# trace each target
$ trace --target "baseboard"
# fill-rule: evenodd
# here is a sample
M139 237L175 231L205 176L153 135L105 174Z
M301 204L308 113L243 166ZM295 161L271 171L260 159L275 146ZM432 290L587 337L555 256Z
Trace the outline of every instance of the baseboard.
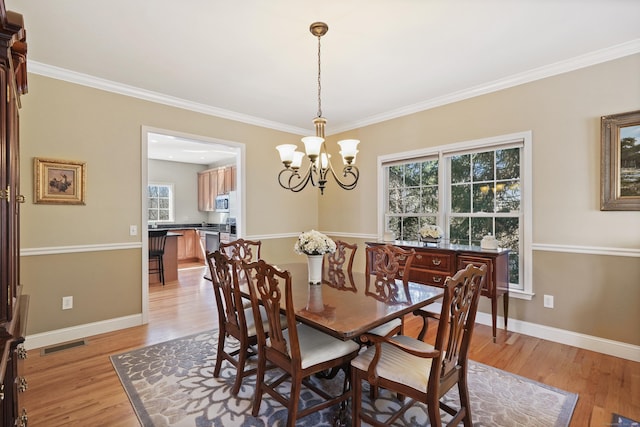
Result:
M601 353L633 361L640 362L640 346L638 346L551 327L509 318L508 325L508 330L530 336ZM142 314L129 316L67 328L26 336L25 345L26 350L44 347L91 336L136 326L142 325ZM478 312L476 319L477 323L489 326L493 323L489 313ZM498 335L504 324L503 316L498 316L497 323L499 330ZM432 308L437 309L437 302Z
M25 349L29 350L58 344L79 339L132 327L142 325L142 313L134 315L81 325L26 336L24 345Z
M601 353L637 362L640 362L640 346L587 335L579 333L509 318L508 321L508 331L522 334L530 336ZM492 319L489 313L478 312L476 319L477 323L490 326L492 325ZM497 322L498 332L498 336L500 333L500 328L504 328L504 317L498 316Z

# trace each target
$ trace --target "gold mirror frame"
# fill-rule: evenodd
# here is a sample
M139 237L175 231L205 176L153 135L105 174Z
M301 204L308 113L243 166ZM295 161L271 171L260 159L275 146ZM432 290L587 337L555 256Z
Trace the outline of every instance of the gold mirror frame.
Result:
M601 117L601 198L600 209L604 211L611 210L629 211L634 210L640 210L640 110L631 112L605 116ZM634 138L634 144L628 148L623 147L622 143L625 138ZM624 176L638 177L635 182L625 183ZM628 159L630 154L634 154L633 159ZM626 165L621 164L626 161Z

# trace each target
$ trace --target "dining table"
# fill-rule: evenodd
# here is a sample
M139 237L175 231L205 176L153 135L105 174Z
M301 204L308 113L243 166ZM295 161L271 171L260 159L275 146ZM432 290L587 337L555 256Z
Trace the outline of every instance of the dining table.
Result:
M443 288L411 282L404 285L401 279L384 285L376 284L375 276L371 276L368 284L365 273L353 271L323 269L321 284L309 284L307 263L276 264L277 269L289 271L292 281L292 296L296 319L301 322L343 340L356 339L368 331L389 321L403 316L432 303L443 297L444 293ZM249 297L249 291L246 284L239 286L243 296ZM285 302L283 297L282 302L283 311Z

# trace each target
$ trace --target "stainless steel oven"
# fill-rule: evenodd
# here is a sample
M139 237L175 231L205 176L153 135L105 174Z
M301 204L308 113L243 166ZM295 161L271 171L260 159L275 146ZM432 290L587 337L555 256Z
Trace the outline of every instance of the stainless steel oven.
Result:
M202 244L205 251L205 253L214 252L219 249L220 239L220 234L218 231L206 230L199 230L199 234L201 239L201 246Z

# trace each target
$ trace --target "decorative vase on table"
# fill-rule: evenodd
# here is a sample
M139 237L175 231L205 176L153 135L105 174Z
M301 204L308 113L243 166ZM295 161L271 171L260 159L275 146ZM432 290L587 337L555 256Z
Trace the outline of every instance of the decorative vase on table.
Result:
M310 284L321 284L322 280L322 261L325 253L334 253L336 249L336 244L331 238L315 230L311 230L300 234L294 246L294 251L298 254L303 254L307 256L308 263L308 276Z
M315 285L317 284L321 284L322 278L322 264L324 255L307 255L308 267L308 274L309 284Z
M437 245L440 241L442 239L438 238L430 237L425 237L419 236L419 241L427 245L431 244L432 245Z

